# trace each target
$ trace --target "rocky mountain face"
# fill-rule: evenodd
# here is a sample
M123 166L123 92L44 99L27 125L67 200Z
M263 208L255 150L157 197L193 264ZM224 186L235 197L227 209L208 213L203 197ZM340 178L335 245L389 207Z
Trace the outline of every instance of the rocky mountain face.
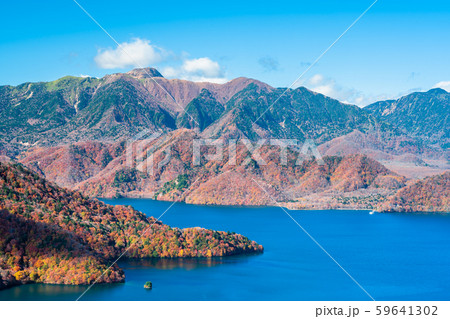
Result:
M431 143L435 143L448 149L450 140L450 121L449 117L450 103L450 93L442 89L437 88L424 92L417 92L407 95L396 100L380 101L363 108L368 112L377 118L390 123L409 135Z
M100 283L119 282L124 280L124 273L116 264L108 270L108 265L126 251L124 258L169 257L208 257L261 252L263 247L241 235L233 233L196 228L181 229L169 227L152 217L148 218L143 214L130 207L106 205L97 200L90 199L77 192L67 190L47 181L20 165L0 163L0 289L23 283L90 284L96 280Z

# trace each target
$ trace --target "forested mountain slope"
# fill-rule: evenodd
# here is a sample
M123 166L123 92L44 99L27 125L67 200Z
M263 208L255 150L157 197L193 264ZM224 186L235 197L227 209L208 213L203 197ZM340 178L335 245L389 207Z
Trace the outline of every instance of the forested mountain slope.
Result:
M383 211L414 212L428 211L429 212L450 212L450 173L449 171L444 174L428 177L413 184L405 187L401 189L385 203L381 204L379 209Z
M73 284L89 284L99 277L112 261L126 251L124 258L164 257L170 258L183 257L207 257L259 252L263 250L261 246L241 235L222 231L215 231L199 228L180 229L168 226L129 207L107 205L97 200L88 198L77 192L58 187L18 164L0 164L0 288L16 284L33 282ZM124 272L114 265L98 282L115 282L124 280Z
M450 145L450 121L449 117L450 111L450 93L442 89L437 88L424 92L416 92L402 97L396 100L379 101L364 108L364 109L378 118L388 122L414 137L444 146L447 149Z

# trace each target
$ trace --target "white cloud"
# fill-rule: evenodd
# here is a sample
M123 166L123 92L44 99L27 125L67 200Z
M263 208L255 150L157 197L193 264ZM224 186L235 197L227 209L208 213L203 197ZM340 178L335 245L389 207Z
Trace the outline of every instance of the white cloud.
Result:
M95 78L97 77L89 76L91 75L80 74L79 77L86 78Z
M163 49L151 44L149 40L139 38L135 38L128 42L121 43L120 47L104 49L100 49L94 59L98 67L105 69L109 69L133 67L143 67L150 66L157 67L158 64L164 61L167 66L163 68L161 73L166 77L171 78L178 78L198 82L204 82L223 83L227 82L223 69L218 62L214 61L207 57L195 58L190 59L188 53L184 52L178 57ZM181 60L181 65L175 66L166 64L176 62L180 63Z
M383 99L388 98L384 95L378 95L376 96L364 94L364 93L354 89L350 88L343 87L336 83L334 79L326 77L320 74L316 74L307 80L300 83L302 85L315 92L320 93L338 100L344 103L357 105L361 107Z
M100 49L95 59L97 66L104 69L110 69L131 67L143 67L156 64L162 61L165 56L165 52L161 49L151 44L149 40L136 38L131 41L121 43L121 45L114 49L110 48L106 49Z
M223 83L228 82L226 78L221 67L218 62L214 61L207 57L201 57L203 58L191 59L185 59L182 64L182 65L176 68L174 67L167 67L162 70L162 72L165 77L172 78L176 77L182 79L188 80L196 82L202 82Z
M213 77L195 76L191 76L184 79L189 80L195 82L207 82L221 84L228 82L228 79L223 77Z
M173 78L178 76L180 72L176 69L173 67L166 67L162 70L162 74L166 77L169 78Z
M447 91L448 92L450 92L450 81L442 81L437 83L432 87L435 88L441 88Z
M182 67L183 70L188 73L202 75L208 77L216 77L221 76L221 71L220 67L218 63L206 57L194 59L184 61Z
M316 74L310 78L307 82L311 85L317 85L323 83L325 79L323 75L319 74Z

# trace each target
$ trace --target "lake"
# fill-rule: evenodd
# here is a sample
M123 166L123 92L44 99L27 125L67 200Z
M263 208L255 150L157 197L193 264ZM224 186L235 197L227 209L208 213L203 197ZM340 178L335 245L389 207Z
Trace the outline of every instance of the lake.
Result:
M279 207L252 208L244 207L215 207L191 205L176 203L161 219L164 223L181 228L197 226L240 233L263 245L265 249L264 254L206 259L150 259L139 261L120 261L119 265L125 270L126 282L121 284L96 285L83 296L82 300L371 300ZM450 245L450 214L371 214L367 211L325 210L321 211L288 211L376 300L450 300L450 256L448 252ZM0 291L0 300L76 300L87 286L73 286L34 284L16 287ZM131 205L144 213L157 217L172 203L141 199L103 200L110 204ZM153 281L153 290L147 290L142 287L146 281Z

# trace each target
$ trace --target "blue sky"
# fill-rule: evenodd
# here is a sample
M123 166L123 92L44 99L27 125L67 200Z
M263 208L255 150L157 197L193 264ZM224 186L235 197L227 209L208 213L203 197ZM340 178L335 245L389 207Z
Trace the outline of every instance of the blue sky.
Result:
M167 77L178 77L193 80L207 80L222 82L240 76L252 77L278 87L288 87L373 1L352 1L230 1L224 2L202 1L97 1L77 0L118 42L123 44L139 65L156 67ZM427 90L435 86L450 88L450 1L409 1L379 0L368 12L302 79L300 84L347 102L363 105L379 99L391 98L418 90ZM0 84L16 85L27 81L50 81L66 75L87 75L100 77L109 73L129 71L134 66L112 40L71 0L41 1L9 1L2 4L2 15L0 21Z

